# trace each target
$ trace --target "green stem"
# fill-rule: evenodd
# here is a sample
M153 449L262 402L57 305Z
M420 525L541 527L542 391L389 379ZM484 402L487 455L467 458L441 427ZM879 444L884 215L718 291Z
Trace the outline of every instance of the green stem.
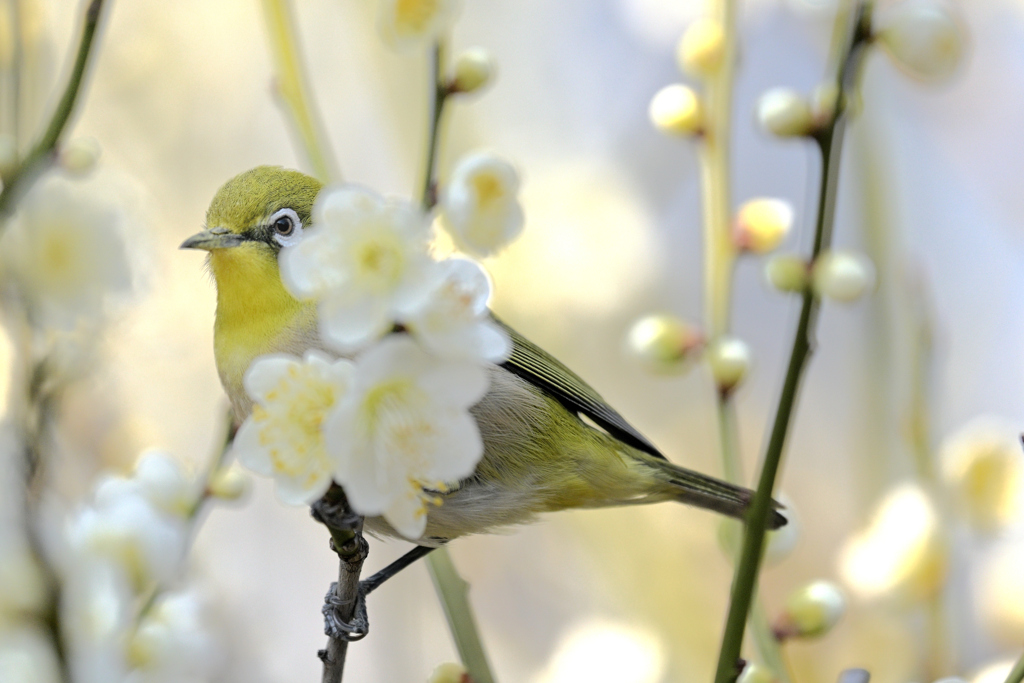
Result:
M262 0L275 66L275 91L300 141L302 148L315 175L324 182L338 181L342 178L336 161L330 153L330 145L326 138L323 125L310 92L298 47L298 35L290 5L288 0Z
M774 489L803 371L811 353L818 303L811 291L803 293L800 316L756 492L748 514L741 555L735 574L730 604L715 679L716 683L730 683L736 678L745 627L754 595ZM818 210L811 262L830 245L835 213L836 191L843 133L845 128L845 98L858 79L864 46L870 37L870 13L867 5L861 1L849 37L837 81L841 91L833 119L817 138L822 156L822 172L819 190Z
M426 558L432 579L444 609L446 618L462 662L474 683L494 683L494 678L479 634L468 598L468 583L460 577L446 548L442 547L429 554Z
M74 63L70 77L45 132L26 157L10 174L3 178L4 185L0 195L0 220L7 217L13 210L16 199L22 195L53 159L55 150L62 134L73 112L76 101L82 87L84 76L92 49L102 6L104 0L92 0L86 9L83 28Z
M1022 683L1024 680L1024 655L1022 655L1010 672L1006 679L1005 683Z
M433 90L430 119L428 125L428 135L426 159L423 172L423 180L421 192L421 202L424 210L430 210L437 203L436 186L436 167L442 115L450 90L443 77L444 59L444 43L438 40L431 53L431 77Z

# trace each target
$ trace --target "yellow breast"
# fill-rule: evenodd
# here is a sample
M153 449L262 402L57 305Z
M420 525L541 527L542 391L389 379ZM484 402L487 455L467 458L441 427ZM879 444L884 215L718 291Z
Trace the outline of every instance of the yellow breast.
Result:
M314 303L298 301L285 289L280 279L276 259L269 258L258 245L241 245L235 248L212 251L210 257L210 266L217 285L217 306L214 336L216 364L224 387L236 408L236 417L241 420L245 415L237 414L240 403L248 404L242 386L242 379L251 362L258 356L278 352L285 352L299 355L308 348L316 345L316 312Z

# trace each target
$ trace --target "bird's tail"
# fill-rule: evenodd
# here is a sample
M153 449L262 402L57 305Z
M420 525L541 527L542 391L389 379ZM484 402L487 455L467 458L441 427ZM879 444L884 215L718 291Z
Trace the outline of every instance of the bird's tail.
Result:
M645 462L658 471L658 479L664 483L663 492L667 497L686 504L710 510L743 520L753 498L753 491L723 481L676 465L666 460L649 456L644 458ZM785 525L788 519L778 511L782 505L773 500L773 508L768 519L768 529L775 529Z

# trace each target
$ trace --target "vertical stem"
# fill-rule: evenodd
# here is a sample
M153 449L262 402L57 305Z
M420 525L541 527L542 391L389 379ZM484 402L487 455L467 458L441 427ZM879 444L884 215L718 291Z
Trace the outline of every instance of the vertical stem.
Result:
M437 203L436 188L436 167L439 144L441 121L446 101L450 91L443 78L444 60L444 42L438 41L434 46L431 52L431 109L428 125L427 148L420 196L423 208L428 211Z
M341 176L336 162L330 152L330 146L310 91L298 47L299 40L289 0L262 0L275 68L275 91L315 175L324 182L337 181Z
M707 81L705 91L706 122L700 148L703 202L705 265L705 308L706 332L710 339L716 339L728 331L731 306L732 270L735 258L735 249L730 236L731 211L730 182L730 146L732 93L736 58L736 0L717 0L713 5L713 14L721 24L724 36L722 60L718 70Z
M757 489L748 514L741 555L735 574L729 611L715 677L716 683L731 683L736 677L744 633L759 570L773 491L780 467L786 438L791 421L802 374L811 353L818 303L811 290L802 295L802 305L788 365L764 459ZM835 213L836 191L845 121L845 98L853 88L859 75L864 46L870 35L870 9L865 1L858 4L852 28L846 34L846 48L837 79L841 92L831 124L825 127L818 138L822 159L822 170L819 189L818 210L811 261L830 245Z
M1008 675L1005 683L1022 683L1024 680L1024 655L1022 655Z
M494 678L479 634L468 598L469 584L460 577L453 563L447 548L441 547L426 557L434 584L444 609L447 621L461 659L473 683L494 683Z

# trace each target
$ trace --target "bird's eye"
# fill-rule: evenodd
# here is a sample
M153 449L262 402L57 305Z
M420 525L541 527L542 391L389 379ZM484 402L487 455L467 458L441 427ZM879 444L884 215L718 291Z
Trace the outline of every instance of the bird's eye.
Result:
M270 218L269 223L273 232L274 239L283 246L290 246L296 243L302 235L302 224L296 212L292 209L288 208L277 210Z
M285 215L277 219L274 224L274 228L277 234L284 236L290 236L294 231L294 224L290 216Z

